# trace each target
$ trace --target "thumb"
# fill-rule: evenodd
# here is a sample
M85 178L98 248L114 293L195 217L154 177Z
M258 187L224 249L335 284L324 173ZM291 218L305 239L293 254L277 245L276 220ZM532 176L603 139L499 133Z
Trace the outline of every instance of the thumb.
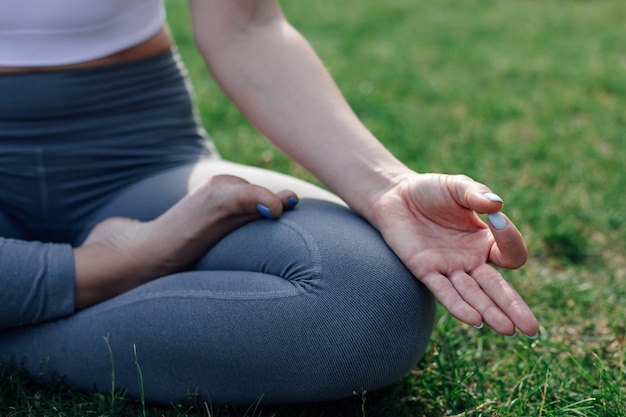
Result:
M494 264L510 269L515 269L520 267L527 261L528 252L522 236L519 231L506 215L498 212L494 213L488 215L489 225L495 241L491 249L489 256L489 261Z

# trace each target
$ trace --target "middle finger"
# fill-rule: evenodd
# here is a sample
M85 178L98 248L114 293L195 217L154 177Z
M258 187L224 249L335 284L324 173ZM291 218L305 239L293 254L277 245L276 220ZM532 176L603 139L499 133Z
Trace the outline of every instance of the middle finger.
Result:
M496 269L488 265L482 265L471 273L481 287L490 298L517 328L527 335L531 336L536 334L538 330L538 322L531 310L514 288L509 283ZM516 327L512 327L509 334L513 333Z
M463 271L456 271L450 275L449 279L454 286L465 301L480 312L484 322L500 334L510 335L514 332L515 328L513 323L496 303L484 290L474 277Z

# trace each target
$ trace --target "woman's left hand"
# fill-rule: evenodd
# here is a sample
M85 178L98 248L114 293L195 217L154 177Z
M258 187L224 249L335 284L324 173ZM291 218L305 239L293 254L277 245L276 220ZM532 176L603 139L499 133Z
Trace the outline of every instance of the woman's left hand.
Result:
M519 268L527 260L527 249L520 233L507 217L500 213L503 202L484 185L462 175L415 174L407 176L392 189L381 196L370 213L370 220L382 234L388 244L417 278L426 285L439 301L454 316L465 323L478 327L484 322L501 334L514 335L517 328L530 337L536 337L539 323L523 299L492 264L509 269ZM490 213L488 226L475 213Z

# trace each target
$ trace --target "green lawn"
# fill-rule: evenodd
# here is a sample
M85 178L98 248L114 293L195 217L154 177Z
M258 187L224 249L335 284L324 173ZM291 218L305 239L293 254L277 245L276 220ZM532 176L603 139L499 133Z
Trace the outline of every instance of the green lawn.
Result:
M626 416L625 340L626 336L626 261L624 247L626 238L626 4L623 0L499 0L386 0L342 0L331 2L282 2L286 14L314 45L358 114L379 138L408 165L420 172L464 173L486 183L506 200L505 211L524 233L532 257L523 269L506 273L540 318L541 336L534 342L523 337L511 339L460 324L441 309L427 355L413 372L388 389L328 404L246 409L221 408L208 411L202 404L164 408L145 407L121 396L87 395L41 385L6 370L0 372L0 416L148 415L153 416L443 416ZM285 158L254 131L213 84L194 49L184 0L167 0L173 29L193 80L203 121L225 158L277 169L311 180L308 174Z

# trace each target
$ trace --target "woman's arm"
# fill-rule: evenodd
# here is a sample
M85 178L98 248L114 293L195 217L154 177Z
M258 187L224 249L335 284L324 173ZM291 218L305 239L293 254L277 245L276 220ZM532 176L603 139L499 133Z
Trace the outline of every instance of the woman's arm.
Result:
M307 169L377 228L390 246L416 277L422 281L451 313L464 322L477 326L484 321L500 333L511 334L518 328L530 337L538 331L538 324L530 309L497 270L486 262L509 268L517 268L525 262L527 253L522 237L506 217L498 213L488 225L479 220L475 213L495 213L501 210L502 202L491 194L487 187L463 176L428 175L415 173L395 158L364 126L353 112L307 41L286 21L274 0L190 0L194 32L197 45L216 81L254 126L280 149Z
M366 215L376 199L409 170L379 143L355 115L310 45L284 18L276 3L272 0L191 0L191 8L195 38L201 52L218 83L251 123L280 149L303 166L360 213Z
M0 329L22 326L60 318L72 314L74 310L74 281L72 249L69 244L53 243L47 243L9 239L0 237Z

